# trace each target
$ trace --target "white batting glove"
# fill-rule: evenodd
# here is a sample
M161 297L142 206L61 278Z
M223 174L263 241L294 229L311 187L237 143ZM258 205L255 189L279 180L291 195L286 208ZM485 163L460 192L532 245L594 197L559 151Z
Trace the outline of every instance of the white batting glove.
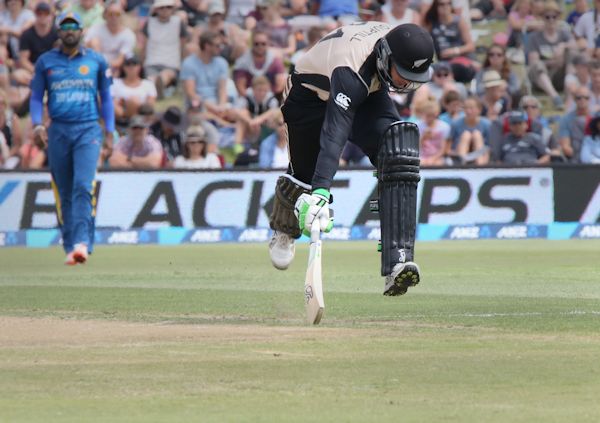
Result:
M313 221L318 220L321 232L330 232L333 227L333 218L330 217L329 206L330 193L325 189L320 188L315 190L312 194L301 194L295 204L295 214L298 219L299 227L305 236L310 236Z

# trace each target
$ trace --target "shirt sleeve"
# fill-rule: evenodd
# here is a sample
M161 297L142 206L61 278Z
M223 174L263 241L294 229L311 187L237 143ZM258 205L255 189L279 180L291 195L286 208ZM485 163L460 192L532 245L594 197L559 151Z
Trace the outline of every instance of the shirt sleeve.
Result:
M348 67L339 67L333 70L331 78L330 96L327 102L324 121L320 136L320 149L312 182L312 189L322 188L330 189L333 178L339 167L339 159L345 144L349 137L357 109L366 100L368 93L368 89L358 75Z
M34 75L31 84L31 88L30 111L32 123L34 125L41 124L43 119L43 99L46 88L46 73L43 59L39 58L36 62L34 70Z
M181 81L190 80L194 79L193 65L191 61L192 56L190 56L182 61L180 76L179 78Z

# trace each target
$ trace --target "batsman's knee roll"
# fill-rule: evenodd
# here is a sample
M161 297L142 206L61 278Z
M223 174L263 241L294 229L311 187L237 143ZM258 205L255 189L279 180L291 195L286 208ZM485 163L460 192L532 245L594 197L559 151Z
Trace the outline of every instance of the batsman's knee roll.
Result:
M275 191L275 196L272 213L270 217L270 225L271 229L283 232L291 236L296 239L300 237L302 233L297 219L294 213L294 209L296 201L301 194L306 193L310 194L311 188L309 185L305 184L291 176L286 174L278 178Z
M381 227L381 272L382 276L390 275L395 264L403 262L413 261L416 230L416 215L417 185L420 179L419 170L420 166L419 153L419 132L416 124L405 122L394 122L386 131L380 141L377 164L378 192L378 204Z

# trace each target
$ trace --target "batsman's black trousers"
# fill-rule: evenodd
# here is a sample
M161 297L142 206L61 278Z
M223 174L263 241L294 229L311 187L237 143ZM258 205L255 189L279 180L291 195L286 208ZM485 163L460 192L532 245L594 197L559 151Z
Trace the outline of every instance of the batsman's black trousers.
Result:
M326 102L322 101L315 92L303 86L299 83L293 83L281 109L287 126L290 158L288 173L304 183L311 185L320 148L320 136L326 112ZM383 134L391 124L400 120L400 116L387 92L382 89L369 95L356 111L349 141L357 145L369 158L372 164L377 168L377 157L379 142Z

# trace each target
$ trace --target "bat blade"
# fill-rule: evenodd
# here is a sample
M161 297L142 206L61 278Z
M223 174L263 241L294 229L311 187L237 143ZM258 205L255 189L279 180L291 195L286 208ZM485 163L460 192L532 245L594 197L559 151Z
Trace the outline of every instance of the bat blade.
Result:
M317 238L311 242L309 254L308 266L306 274L304 290L305 294L305 308L307 320L310 324L319 324L325 307L324 302L322 280L321 257L322 244L321 240Z

